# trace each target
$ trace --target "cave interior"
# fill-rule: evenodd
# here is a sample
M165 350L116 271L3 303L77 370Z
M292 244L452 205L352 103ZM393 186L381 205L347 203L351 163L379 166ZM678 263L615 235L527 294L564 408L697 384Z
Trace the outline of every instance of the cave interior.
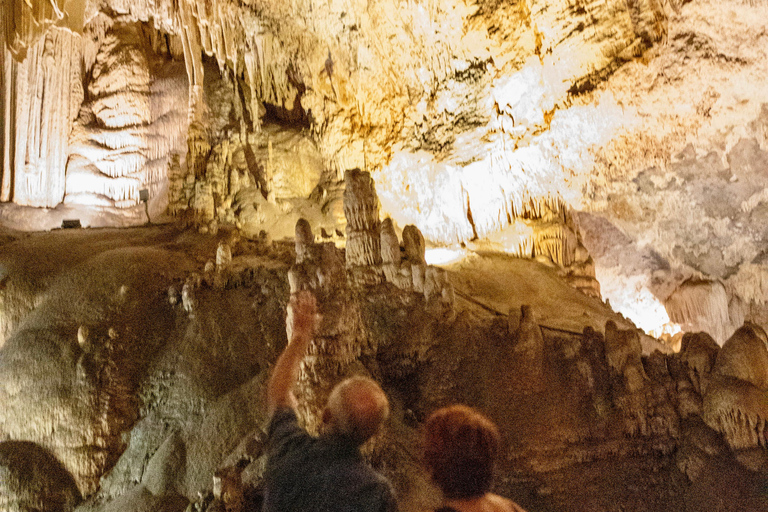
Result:
M390 399L392 416L364 449L366 459L393 482L402 512L432 511L441 499L420 463L421 424L438 407L461 402L483 411L499 426L503 442L493 490L533 512L768 512L768 30L768 2L735 0L205 0L7 0L0 4L0 487L0 512L256 511L262 498L267 421L265 386L277 357L287 344L285 313L292 292L312 290L323 319L302 366L297 389L302 423L314 433L331 387L345 377L362 373L380 382Z

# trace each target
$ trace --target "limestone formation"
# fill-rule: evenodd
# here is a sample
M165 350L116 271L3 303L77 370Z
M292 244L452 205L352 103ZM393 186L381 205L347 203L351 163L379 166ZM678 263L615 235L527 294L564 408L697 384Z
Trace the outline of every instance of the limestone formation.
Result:
M194 300L194 284L188 280L183 286L181 292L181 298L182 306L184 310L190 317L194 316L195 303Z
M382 263L381 250L379 210L379 204L373 180L369 173L354 169L345 173L344 211L347 222L346 233L347 242L346 249L346 262L348 267L372 267Z
M544 350L544 339L537 318L533 309L530 305L523 305L521 309L521 314L519 324L513 335L513 350L516 356L520 357L524 362L522 366L525 372L520 378L521 387L526 390L533 391L541 391L544 384L543 380Z
M69 136L83 100L81 69L81 37L64 28L51 27L43 38L38 35L30 41L14 41L15 45L30 43L28 48L17 48L26 57L18 60L10 55L6 46L2 81L4 101L0 109L4 129L1 137L3 150L0 178L0 202L12 201L18 204L39 207L53 207L62 202L65 193L66 168L69 151ZM27 6L22 2L11 2L19 11L20 18ZM32 23L27 12L22 16ZM40 10L44 12L50 9L48 5Z
M728 339L719 352L712 371L711 379L704 394L702 417L709 426L723 434L728 445L736 449L768 446L766 423L768 419L768 349L765 332L759 327L752 325L745 325L740 328Z
M743 321L743 317L734 319L730 318L729 301L725 288L722 283L715 281L709 281L689 280L681 284L670 296L666 302L666 308L669 313L671 321L676 322L689 331L703 331L708 333L721 345Z
M306 259L313 257L311 251L314 244L315 238L308 220L302 218L296 223L295 234L295 244L296 262L301 263Z
M710 378L710 374L715 364L718 354L720 348L711 336L703 332L697 333L687 333L683 335L680 354L681 361L685 363L688 369L689 374L689 378L695 388L696 392L703 395L705 391Z
M16 511L71 512L82 499L74 479L54 456L48 451L34 443L21 441L5 441L0 444L0 510Z
M30 443L29 457L0 462L2 498L18 500L7 507L32 508L30 486L49 484L58 469L28 468L45 449L88 498L87 510L161 510L249 508L247 487L228 494L215 475L236 444L264 423L263 384L286 339L283 319L289 292L310 288L318 297L324 321L303 367L299 389L309 404L301 414L314 429L327 389L347 373L368 373L384 383L393 403L392 420L370 453L396 484L408 510L434 509L415 469L418 424L432 409L462 400L491 413L508 442L500 460L500 490L525 497L528 510L766 510L766 337L758 327L768 320L768 276L764 251L768 126L766 5L738 0L531 2L424 0L418 2L278 0L6 0L0 6L0 224L50 229L78 216L86 227L146 222L139 191L149 190L152 218L167 211L195 231L103 233L38 233L17 245L0 238L0 437L0 455L9 443ZM649 346L669 350L605 307L600 294L653 336L685 330L680 355L650 354ZM465 261L441 268L425 264L425 246L462 246ZM494 251L543 262L523 276L509 270L525 263L491 260ZM263 471L263 457L254 455L245 473L255 489ZM575 208L600 218L588 232L575 222ZM230 229L244 235L235 252L219 242ZM522 303L537 312L516 317Z
M183 440L178 432L173 432L156 451L148 462L142 476L142 485L155 496L162 496L172 494L179 494L183 491L182 484L184 480L186 467L186 447Z
M405 255L405 259L415 265L420 264L425 264L425 239L421 232L416 226L409 224L403 230L403 243Z
M385 265L390 265L399 268L402 257L401 254L400 244L392 222L391 218L387 217L381 224L380 232L381 240L380 244L381 248L382 262Z
M605 328L605 356L612 374L618 377L629 393L640 391L645 385L648 378L643 367L641 359L642 349L637 331L633 330L620 330L613 321L609 321Z
M216 267L219 271L223 270L227 268L231 265L232 261L232 252L229 244L222 242L217 246L216 257Z

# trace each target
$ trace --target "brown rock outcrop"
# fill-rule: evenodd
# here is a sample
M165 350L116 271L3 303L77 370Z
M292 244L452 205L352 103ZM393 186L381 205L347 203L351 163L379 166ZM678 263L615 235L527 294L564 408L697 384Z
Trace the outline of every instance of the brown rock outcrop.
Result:
M718 353L709 382L703 396L703 406L702 417L710 427L722 433L731 448L738 449L768 446L767 430L768 414L768 348L765 332L758 326L745 324L729 338Z

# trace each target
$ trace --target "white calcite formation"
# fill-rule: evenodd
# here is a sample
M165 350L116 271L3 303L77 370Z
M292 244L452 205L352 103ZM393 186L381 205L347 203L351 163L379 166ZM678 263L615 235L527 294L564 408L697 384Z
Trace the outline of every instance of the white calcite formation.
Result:
M83 99L81 55L81 37L64 28L53 27L42 37L37 38L25 52L25 58L20 61L14 58L7 47L3 50L2 101L0 105L0 122L4 128L0 137L2 141L2 166L0 170L0 202L12 201L18 204L39 207L54 207L63 201L66 187L66 164L70 153L68 138Z
M178 159L185 154L187 83L181 62L174 63L156 55L151 46L151 31L137 23L124 24L106 19L95 56L88 88L88 101L84 103L72 133L66 179L67 189L64 203L125 208L139 204L139 190L147 189L151 198L166 194L173 154Z
M387 282L404 291L422 294L427 303L439 309L451 311L455 300L453 288L444 269L425 264L425 243L423 235L414 225L408 225L403 230L403 246L401 246L391 218L379 220L379 204L374 182L366 171L353 170L346 173L344 200L344 210L347 221L346 234L346 265L353 283L362 287Z
M768 446L768 438L766 438L768 415L768 337L762 328L752 325L744 325L727 340L719 352L712 371L711 379L703 396L703 418L709 426L723 434L730 448L738 449Z
M685 331L692 332L702 331L708 333L721 345L726 341L735 330L744 323L744 308L737 297L729 296L724 285L718 281L698 280L690 279L680 284L667 299L665 305L671 321L680 325Z
M346 234L346 262L348 267L369 267L380 265L382 261L381 248L379 209L380 208L374 182L369 173L358 170L350 170L345 173L344 212L347 221Z

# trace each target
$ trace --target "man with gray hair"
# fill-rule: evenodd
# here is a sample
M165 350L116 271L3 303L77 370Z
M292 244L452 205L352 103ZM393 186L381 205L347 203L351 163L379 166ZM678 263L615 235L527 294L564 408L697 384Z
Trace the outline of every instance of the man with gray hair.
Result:
M309 291L301 291L290 298L287 324L290 341L276 363L268 385L267 396L270 418L263 512L396 512L397 506L392 487L386 479L371 468L362 458L359 447L376 433L389 414L388 400L380 386L369 378L358 376L344 380L332 390L322 416L325 431L319 438L312 436L298 424L296 409L297 402L292 390L297 380L301 362L314 335L318 320L315 298Z

